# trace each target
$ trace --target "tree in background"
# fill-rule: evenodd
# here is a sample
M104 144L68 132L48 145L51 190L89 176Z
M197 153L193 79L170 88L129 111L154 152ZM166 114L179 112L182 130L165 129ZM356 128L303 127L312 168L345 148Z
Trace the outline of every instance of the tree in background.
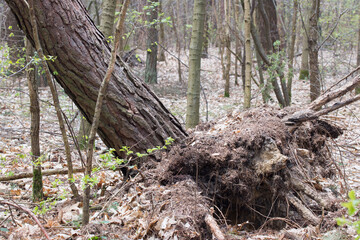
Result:
M113 35L114 25L115 20L115 16L116 4L117 0L103 0L102 3L102 12L100 16L100 28L99 26L100 31L104 34L107 39L111 36Z
M200 83L201 61L202 49L203 43L204 27L206 10L206 0L195 0L194 4L193 19L191 40L190 44L189 73L187 96L186 126L186 128L192 128L196 126L199 122L200 91Z
M293 74L293 70L294 61L295 49L296 34L297 26L297 20L298 4L298 0L294 0L293 5L293 13L291 27L291 37L289 46L288 51L288 56L289 60L288 67L288 89L290 97L291 97L292 84L294 72Z
M313 102L319 95L320 97L321 87L319 67L318 53L319 49L318 44L319 31L318 22L320 15L320 0L314 0L312 3L311 11L309 19L309 33L308 38L310 71L309 76L310 74L310 98Z
M147 49L145 73L145 82L153 84L157 84L157 65L158 43L158 35L157 24L158 14L159 0L154 0L156 1L148 1L148 4L146 9L149 11L148 14L148 22L149 26L147 30L147 43L146 45Z
M308 43L309 25L309 21L308 14L307 11L305 17L302 17L301 22L302 20L303 32L302 51L301 64L299 78L301 80L310 78L309 77L309 48Z
M159 36L159 41L162 46L164 45L165 41L165 27L163 21L160 21L159 26L159 31L160 29ZM160 48L158 50L158 56L157 60L160 61L165 61L165 52L164 48L160 46ZM159 13L164 16L163 9L164 0L160 0L159 3Z
M231 3L230 0L225 0L224 12L225 16L225 34L223 43L224 45L225 51L225 60L223 66L223 78L225 82L224 89L224 97L230 97L230 78L231 58L231 41L230 32L231 22L230 18L231 14L230 7Z
M9 69L8 67L9 72L6 74L10 74L18 71L22 68L25 61L23 47L24 49L24 35L19 27L15 16L6 5L4 8L4 18L3 16L4 23L1 23L0 37L0 41L5 42L9 49Z
M244 95L244 107L246 108L250 108L251 96L251 64L252 66L251 57L252 53L251 52L250 32L251 26L250 5L250 0L244 0L244 18L245 26L244 24L245 32L245 74Z

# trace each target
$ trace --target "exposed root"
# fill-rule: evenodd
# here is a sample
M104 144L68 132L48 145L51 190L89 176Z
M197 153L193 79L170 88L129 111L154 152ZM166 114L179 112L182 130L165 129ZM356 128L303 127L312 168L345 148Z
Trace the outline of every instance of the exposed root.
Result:
M213 237L214 237L219 240L224 240L226 239L224 235L220 229L214 218L209 214L208 213L205 217L205 221L213 235Z
M290 193L286 196L289 201L301 214L304 218L312 223L312 224L317 225L320 223L320 219L313 214L307 207L303 205L301 201L296 197L292 194Z

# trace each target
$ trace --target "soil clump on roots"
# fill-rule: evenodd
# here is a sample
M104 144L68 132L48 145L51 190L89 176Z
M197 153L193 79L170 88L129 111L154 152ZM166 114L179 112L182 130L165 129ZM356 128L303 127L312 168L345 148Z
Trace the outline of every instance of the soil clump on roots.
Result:
M204 228L206 215L213 213L214 217L223 220L232 225L246 223L244 229L256 229L266 227L281 229L287 225L294 226L319 225L323 217L330 211L334 210L335 197L331 191L326 191L319 181L324 178L330 178L335 175L336 167L325 141L331 138L336 138L343 132L340 128L323 120L317 119L290 126L286 125L283 119L297 110L291 108L280 110L267 107L254 109L240 113L235 112L217 122L200 126L181 144L176 145L160 163L157 168L146 171L147 179L157 179L161 185L171 191L171 186L176 186L175 190L185 193L168 200L173 202L168 214L176 219L185 208L192 218L193 230L199 233L193 235L191 239L198 239L201 235L206 238L213 230ZM185 224L177 226L184 229L178 232L186 232ZM177 237L190 237L182 235Z

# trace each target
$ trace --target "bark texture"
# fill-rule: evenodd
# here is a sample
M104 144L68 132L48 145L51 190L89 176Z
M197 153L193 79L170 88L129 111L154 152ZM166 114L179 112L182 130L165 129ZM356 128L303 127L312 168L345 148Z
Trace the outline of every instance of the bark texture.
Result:
M30 98L30 106L31 124L30 128L31 144L32 159L33 167L33 188L32 186L33 194L33 199L35 202L43 199L43 187L42 178L41 163L37 163L37 160L40 156L40 144L39 140L40 120L40 108L38 94L38 87L36 82L34 68L33 64L28 66L26 73L28 81L29 94ZM31 60L34 51L29 41L26 39L26 53L27 63Z
M308 41L309 47L310 71L310 97L311 101L313 101L320 96L321 89L320 76L319 68L318 51L318 33L319 35L318 21L320 14L320 0L314 0L312 4L311 13L309 20L309 37Z
M116 0L104 0L102 3L102 11L100 19L100 29L104 35L108 38L108 37L113 35L113 31L115 18Z
M155 4L158 3L158 0L154 1L149 1L148 3L149 9L149 13L148 20L150 24L148 28L147 35L147 52L146 61L145 76L145 80L147 83L156 84L157 82L157 65L158 43L158 33L156 21L158 17L158 5Z
M245 27L244 25L245 31L245 74L244 95L244 107L246 108L250 108L251 94L251 57L252 53L251 53L250 32L251 27L250 6L250 2L249 0L245 0L244 3L244 15Z
M186 128L191 128L195 127L199 122L200 91L200 79L201 59L203 40L204 27L205 17L205 12L206 0L195 0L194 5L193 22L193 26L190 45L189 75L188 83L187 98Z
M110 48L104 37L91 20L80 0L35 0L34 5L41 44L46 55L57 56L56 62L47 62L52 72L57 71L55 78L69 96L79 108L84 116L91 122L100 85L106 71L110 56ZM146 84L137 78L118 58L110 82L100 118L98 133L108 147L117 149L125 145L136 151L140 151L155 145L162 145L168 136L179 139L183 138L186 134L179 122L163 105L157 97ZM33 44L33 38L28 9L23 0L5 0L19 19L22 28Z

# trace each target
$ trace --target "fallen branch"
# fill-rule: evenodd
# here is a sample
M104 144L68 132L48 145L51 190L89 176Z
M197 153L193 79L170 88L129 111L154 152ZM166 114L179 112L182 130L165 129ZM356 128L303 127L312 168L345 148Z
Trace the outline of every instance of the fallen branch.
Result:
M344 95L348 92L354 90L360 83L360 75L357 75L353 80L339 88L332 91L330 91L322 95L311 103L309 104L308 108L315 111L319 110L322 106L328 103L336 98L340 97Z
M21 206L15 203L13 203L6 201L0 200L0 204L6 204L6 205L14 207L28 214L37 224L40 228L43 233L48 240L50 240L50 238L45 229L42 225L38 219L32 211Z
M208 213L205 217L205 221L208 226L210 229L214 237L219 240L224 240L226 239L224 235L220 229L214 218L214 217L209 214Z
M301 110L282 120L288 125L292 125L306 121L316 119L321 116L329 113L354 102L360 100L360 95L357 95L346 100L341 102L337 102L331 106L321 109L321 107L333 100L342 96L351 91L360 85L360 75L357 75L352 81L337 89L328 92L322 95L306 107L305 110Z
M31 178L33 177L33 173L31 172L27 172L23 173L15 174L11 176L4 176L0 177L0 182L6 181L10 181L15 180L26 178ZM51 170L46 170L42 171L42 175L45 176L47 176L59 174L67 174L69 170L65 169L53 169ZM75 168L74 170L73 168L73 173L75 173L84 172L84 168Z

